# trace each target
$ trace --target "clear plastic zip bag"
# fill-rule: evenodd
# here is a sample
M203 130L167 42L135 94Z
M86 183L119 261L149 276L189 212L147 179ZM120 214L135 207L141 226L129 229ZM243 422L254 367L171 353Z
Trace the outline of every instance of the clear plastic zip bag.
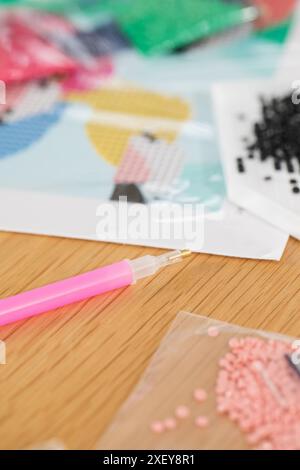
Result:
M98 444L98 449L199 449L203 450L292 449L300 449L299 404L300 381L299 368L299 342L287 337L244 328L188 313L180 312L165 337L138 385L123 406Z

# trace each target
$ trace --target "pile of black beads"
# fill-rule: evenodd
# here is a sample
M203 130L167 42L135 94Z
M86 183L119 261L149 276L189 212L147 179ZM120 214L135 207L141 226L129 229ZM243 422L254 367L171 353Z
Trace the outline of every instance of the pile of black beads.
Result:
M293 161L300 161L300 105L293 103L291 93L281 98L273 98L269 100L260 97L262 119L254 124L253 129L255 139L252 145L248 145L248 155L256 151L261 161L273 158L275 170L280 170L285 164L289 172L294 173Z
M248 158L253 159L258 159L263 162L272 159L275 171L287 170L290 173L299 173L300 163L300 104L293 101L290 93L284 96L268 99L264 97L259 97L261 108L261 119L253 124L253 130L254 138L244 138ZM293 192L296 193L300 192L297 181L294 177L290 181L293 186ZM239 157L237 160L238 171L242 173L245 172L245 166ZM267 177L266 181L272 178Z

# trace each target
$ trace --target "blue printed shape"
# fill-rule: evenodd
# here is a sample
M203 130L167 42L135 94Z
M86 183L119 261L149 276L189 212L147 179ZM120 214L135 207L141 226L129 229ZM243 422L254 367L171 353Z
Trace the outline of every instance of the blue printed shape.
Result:
M25 150L42 138L44 134L48 131L51 126L58 122L63 112L68 104L66 103L59 103L49 112L33 116L11 123L0 123L0 159L3 158L12 156L17 153Z

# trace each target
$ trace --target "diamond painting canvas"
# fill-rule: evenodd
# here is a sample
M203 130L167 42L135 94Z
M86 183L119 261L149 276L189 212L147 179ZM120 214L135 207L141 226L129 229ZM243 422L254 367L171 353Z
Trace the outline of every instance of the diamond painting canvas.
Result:
M3 229L91 239L107 239L106 234L96 230L98 205L104 202L111 204L123 197L129 203L141 204L149 208L162 204L201 205L204 211L204 220L195 220L204 229L204 240L200 235L193 240L153 238L149 235L137 240L129 236L124 240L110 235L110 241L171 248L182 248L188 243L193 250L232 256L279 259L287 242L287 235L227 203L224 179L212 128L209 122L211 112L209 99L199 93L168 94L119 82L111 83L96 90L66 92L59 81L53 79L11 89L8 95L8 102L1 112L1 127L0 180L2 200L7 202L0 206L1 224ZM170 218L160 223L173 229L183 221ZM260 238L253 240L253 225ZM151 215L147 215L150 224L154 221Z

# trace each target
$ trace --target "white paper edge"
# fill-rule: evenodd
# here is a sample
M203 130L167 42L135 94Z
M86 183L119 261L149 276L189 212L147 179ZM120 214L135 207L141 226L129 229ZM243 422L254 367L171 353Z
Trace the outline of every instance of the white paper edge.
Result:
M250 236L246 249L242 242L240 247L232 240L229 225L222 229L223 221L208 215L205 220L206 242L200 246L196 243L177 243L164 240L127 240L123 242L117 239L99 239L96 234L96 227L97 221L96 210L101 200L49 195L41 192L13 190L1 188L0 193L0 230L7 232L13 232L98 241L117 243L124 243L132 245L168 249L179 249L188 248L195 252L242 258L272 260L277 261L281 259L288 240L288 235L274 227L247 213L248 222L264 232L269 234L272 238L272 244L269 251L263 251L262 246L252 245ZM228 202L229 210L236 209Z

